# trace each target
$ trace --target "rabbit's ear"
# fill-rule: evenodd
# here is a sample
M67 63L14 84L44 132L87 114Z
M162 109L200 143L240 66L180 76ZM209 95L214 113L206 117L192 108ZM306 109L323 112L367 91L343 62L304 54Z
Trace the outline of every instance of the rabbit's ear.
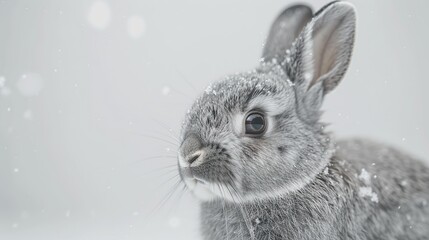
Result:
M298 36L304 27L312 18L312 10L308 6L302 5L294 5L284 10L276 19L272 25L267 39L264 47L262 57L264 61L270 61L275 59L279 62L283 62L287 51L292 45L292 44Z
M298 97L308 112L314 111L310 115L314 114L319 109L325 94L334 89L343 77L347 69L349 64L354 42L356 16L354 6L345 2L332 2L317 12L312 20L303 30L292 47L290 55L286 56L284 65L288 74L296 86Z

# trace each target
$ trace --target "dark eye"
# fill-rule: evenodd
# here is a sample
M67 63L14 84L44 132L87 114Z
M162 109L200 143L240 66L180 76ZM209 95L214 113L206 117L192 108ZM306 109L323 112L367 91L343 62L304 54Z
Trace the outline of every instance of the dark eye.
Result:
M250 135L259 136L263 134L265 132L266 128L266 123L264 115L261 113L256 112L252 112L247 115L247 116L245 120L245 134Z

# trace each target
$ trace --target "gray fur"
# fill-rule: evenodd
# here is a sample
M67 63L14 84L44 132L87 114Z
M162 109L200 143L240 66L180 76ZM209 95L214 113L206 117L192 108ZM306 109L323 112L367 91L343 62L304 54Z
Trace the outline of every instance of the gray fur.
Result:
M393 148L367 140L354 139L334 142L319 121L321 104L324 96L337 85L345 73L350 60L354 40L355 18L354 8L349 3L335 2L323 8L303 29L288 51L281 47L271 47L264 51L264 61L255 70L230 76L209 86L205 92L198 98L187 114L182 129L182 143L179 153L179 172L186 185L201 201L201 228L204 239L397 239L429 239L429 168L419 161ZM243 115L254 109L264 112L268 121L268 131L261 137L250 137L243 134ZM274 24L292 20L281 14ZM277 41L269 37L269 46ZM271 32L269 36L285 36Z
M267 39L264 48L262 56L265 61L271 61L272 59L276 59L280 62L283 61L287 51L306 25L313 17L311 8L307 6L303 5L296 5L285 9L276 19L272 25Z

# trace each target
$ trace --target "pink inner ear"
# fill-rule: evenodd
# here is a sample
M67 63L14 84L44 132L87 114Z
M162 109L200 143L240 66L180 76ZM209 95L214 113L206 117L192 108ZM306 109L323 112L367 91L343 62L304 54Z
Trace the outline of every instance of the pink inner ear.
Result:
M310 86L315 84L322 76L328 73L333 69L339 54L338 48L342 46L338 46L338 38L341 37L338 29L341 25L343 20L337 21L332 22L336 24L331 24L327 23L326 25L322 26L323 22L318 24L313 31L313 45L314 67L314 71L313 78L311 82Z
M355 22L355 12L353 6L347 3L342 2L338 2L331 5L318 14L305 29L302 34L306 37L305 45L309 48L304 55L303 61L307 63L308 69L302 71L310 78L306 78L308 88L315 85L319 81L323 81L324 94L330 91L339 83L347 69L349 64L354 42Z
M314 71L313 78L311 82L311 85L315 84L318 79L331 71L335 64L338 52L336 48L339 45L337 44L338 32L337 33L338 26L342 23L337 23L324 28L318 30L314 30L313 35L313 45L314 67Z

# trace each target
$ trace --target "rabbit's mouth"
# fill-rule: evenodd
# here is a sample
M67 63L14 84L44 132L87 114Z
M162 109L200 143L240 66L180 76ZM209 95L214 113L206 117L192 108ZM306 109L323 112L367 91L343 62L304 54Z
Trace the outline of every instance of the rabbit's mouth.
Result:
M184 182L190 191L199 199L203 201L209 201L217 197L211 190L210 183L200 178L190 176L186 177L186 176L182 178Z
M195 179L197 183L204 184L208 184L208 182L203 179L196 177L193 178Z
M225 184L218 182L212 182L206 179L199 176L195 176L191 171L191 169L181 169L181 173L182 179L185 184L190 191L199 199L203 201L210 201L216 199L223 199L233 201L234 197L231 194L231 189Z

